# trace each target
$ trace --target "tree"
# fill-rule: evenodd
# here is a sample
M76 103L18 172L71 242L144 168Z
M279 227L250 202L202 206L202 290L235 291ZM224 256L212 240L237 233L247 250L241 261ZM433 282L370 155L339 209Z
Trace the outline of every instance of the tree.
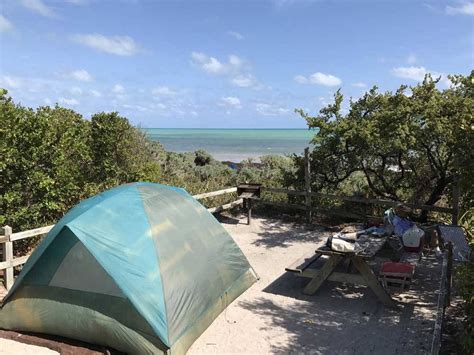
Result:
M156 146L151 144L147 139L145 135L129 123L128 119L120 116L117 112L107 113L102 112L92 116L91 121L91 145L93 161L93 173L91 177L105 188L109 188L123 183L142 180L157 181L161 178L161 170L159 164L154 158L154 153L156 153Z
M463 182L473 174L472 168L473 162L472 149L465 148L474 146L474 128L473 124L474 102L474 71L468 76L449 76L452 83L450 88L443 90L436 88L439 80L427 75L423 82L411 88L411 96L404 85L394 92L380 93L375 86L358 100L350 100L348 114L342 114L343 96L339 90L335 95L333 103L320 110L319 115L313 117L301 110L296 110L307 122L309 128L319 129L313 140L314 146L312 153L312 178L314 190L335 189L342 183L358 172L362 173L369 189L373 195L394 200L403 200L430 205L434 204L441 200L459 174Z
M74 111L57 106L52 108L47 106L33 110L14 103L4 89L0 95L0 169L2 177L0 184L0 225L8 224L15 230L23 230L54 223L69 209L80 201L105 189L119 184L142 180L159 181L161 177L159 164L154 157L159 151L158 147L150 143L141 132L130 125L126 119L114 114L97 114L89 121ZM31 239L17 242L15 250L21 253L30 246Z
M211 163L213 160L212 156L207 152L203 150L197 150L195 153L195 157L194 161L195 165L200 166L205 166Z

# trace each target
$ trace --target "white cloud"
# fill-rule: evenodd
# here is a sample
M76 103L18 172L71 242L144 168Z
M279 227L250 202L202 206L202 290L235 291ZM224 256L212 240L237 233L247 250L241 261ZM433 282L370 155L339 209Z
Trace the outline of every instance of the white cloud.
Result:
M77 87L72 87L69 91L72 95L76 95L77 96L82 95L82 93L83 93L81 88Z
M0 33L9 31L13 29L13 26L9 20L2 15L0 13Z
M122 104L122 108L123 107L127 109L130 109L135 110L141 112L145 112L150 111L150 109L146 107L139 105Z
M448 79L447 75L439 72L427 70L424 66L411 66L409 67L397 67L392 69L392 74L397 77L408 79L416 81L423 81L426 74L431 74L435 78L441 76L441 83L448 87L451 85L451 81Z
M422 81L428 72L425 67L421 66L412 66L408 67L397 67L392 69L392 74L396 76L397 77L409 79L417 81Z
M304 84L308 83L308 79L305 77L301 75L298 75L294 77L294 79L297 83Z
M281 107L271 105L267 103L257 103L255 106L256 111L260 114L264 116L276 116L288 114L290 111L289 109Z
M417 63L418 59L416 55L412 53L410 54L409 54L407 58L407 62L409 65L413 65Z
M341 79L335 76L328 74L326 74L319 72L312 74L309 78L310 83L315 84L317 84L327 86L336 86L341 85L342 82Z
M353 83L352 86L362 88L366 88L367 86L367 84L362 82L355 82L357 83Z
M223 97L221 100L221 105L224 106L235 108L240 108L242 107L240 99L236 97L228 96L230 97Z
M81 103L77 100L73 98L67 98L61 97L58 99L59 103L70 106L76 106L80 104Z
M228 31L227 34L238 40L244 40L245 38L241 33L234 31Z
M177 94L177 93L168 87L166 86L161 86L153 89L152 90L152 94L156 96L173 96Z
M91 90L90 93L92 96L97 97L101 97L102 95L100 91L96 90Z
M239 75L235 77L231 80L232 85L239 87L245 88L248 87L253 87L257 85L258 83L256 79L256 78L249 74L247 75Z
M323 106L327 106L331 103L331 99L332 98L328 97L321 96L319 97L318 98L319 103Z
M466 2L462 3L457 6L446 6L446 13L449 15L474 15L474 2Z
M56 16L55 12L49 7L41 0L21 0L21 4L26 8L31 11L43 16L52 18Z
M192 52L191 57L193 63L198 66L204 71L208 73L217 75L228 74L239 71L242 67L244 63L242 59L235 55L230 55L228 61L229 62L222 62L215 58L207 55L201 52Z
M21 77L5 75L0 77L0 87L5 88L11 91L15 89L21 88L24 95L26 92L33 93L41 93L44 95L48 92L53 91L57 93L62 91L58 89L59 82L54 80L42 78L34 77Z
M341 79L333 75L329 74L325 74L320 72L317 72L307 77L300 75L295 76L294 80L299 83L302 84L314 84L328 86L337 86L342 84L342 83Z
M118 84L115 84L113 88L112 87L112 92L116 94L121 94L125 93L125 89L122 85Z
M20 88L22 85L22 80L19 78L8 76L3 76L0 80L0 85L4 86L8 89L13 89Z
M78 81L89 82L93 80L93 78L91 74L87 71L83 69L79 69L81 70L75 70L65 75L66 78L70 78Z
M72 37L73 40L77 42L90 47L97 50L111 54L123 56L132 56L138 52L138 46L132 38L128 36L107 36L100 34L94 33L96 34L78 34Z
M164 110L165 109L168 107L164 104L162 103L156 103L158 104L153 104L152 107Z

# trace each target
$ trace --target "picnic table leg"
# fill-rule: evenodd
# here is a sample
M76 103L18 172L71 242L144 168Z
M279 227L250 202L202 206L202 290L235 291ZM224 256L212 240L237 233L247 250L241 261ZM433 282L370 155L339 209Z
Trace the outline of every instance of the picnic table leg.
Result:
M380 300L383 304L389 307L396 307L396 304L389 294L387 293L378 280L376 276L370 267L363 258L355 256L356 257L351 258L354 266L355 266L367 283L367 284L372 290Z
M325 280L330 276L333 271L343 258L343 256L337 255L332 255L325 263L316 275L307 285L303 291L304 294L310 295L314 294Z

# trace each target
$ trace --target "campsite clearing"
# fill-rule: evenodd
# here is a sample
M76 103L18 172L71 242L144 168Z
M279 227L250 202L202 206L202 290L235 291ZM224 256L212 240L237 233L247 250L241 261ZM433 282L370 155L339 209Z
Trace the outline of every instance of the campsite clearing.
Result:
M313 295L304 295L302 291L309 280L285 272L285 268L298 258L324 243L330 232L326 232L320 227L268 218L254 217L251 226L246 225L246 217L242 215L237 218L222 218L221 222L233 237L261 278L224 311L190 348L189 354L210 353L327 353L350 354L360 353L369 354L398 354L402 353L421 354L429 353L436 316L436 308L440 283L441 261L434 258L425 259L417 265L415 277L409 290L392 294L393 299L401 303L397 310L385 307L368 287L327 282Z
M242 250L260 277L259 281L251 287L227 308L197 340L189 350L188 354L217 353L267 353L294 352L351 354L355 353L374 354L378 353L391 354L407 353L420 354L429 353L436 316L436 308L440 278L441 262L433 257L423 260L418 264L413 282L409 290L392 294L393 298L400 303L397 309L386 308L367 287L327 282L313 295L304 295L302 291L308 280L285 272L285 268L297 259L322 244L331 233L318 226L309 226L289 220L266 218L255 216L250 226L244 214L237 217L221 217L221 222ZM0 347L5 355L17 353L10 349L11 343L0 338Z

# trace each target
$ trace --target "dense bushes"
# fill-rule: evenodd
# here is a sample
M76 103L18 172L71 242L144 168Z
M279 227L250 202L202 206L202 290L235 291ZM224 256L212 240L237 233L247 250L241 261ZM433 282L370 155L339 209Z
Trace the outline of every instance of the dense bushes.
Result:
M161 174L161 167L153 158L151 151L152 147L141 133L130 125L127 120L114 113L101 113L96 115L89 121L74 111L59 107L41 107L35 110L16 105L3 93L0 97L0 150L1 154L0 169L2 176L0 191L0 225L9 224L17 231L53 223L79 201L102 190L122 183L139 180L159 181Z
M474 260L470 261L462 264L457 267L455 275L455 284L457 287L459 294L464 302L464 312L465 316L462 334L460 336L461 344L467 355L474 353Z

